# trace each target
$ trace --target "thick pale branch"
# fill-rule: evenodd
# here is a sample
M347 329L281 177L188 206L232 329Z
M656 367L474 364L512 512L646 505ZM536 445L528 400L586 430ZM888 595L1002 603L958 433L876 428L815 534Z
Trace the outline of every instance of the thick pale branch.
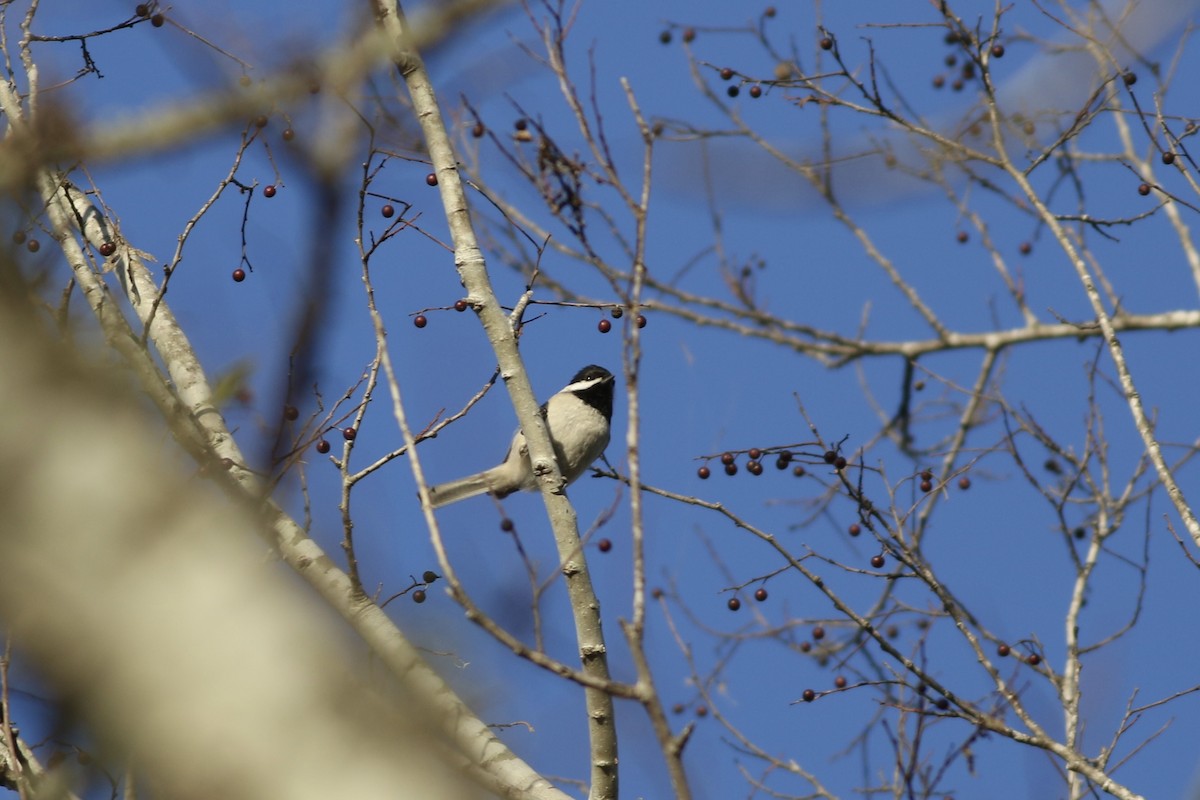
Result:
M495 295L477 239L458 170L458 165L435 93L417 49L409 37L399 4L381 0L377 4L379 22L396 46L392 56L408 88L438 181L440 195L455 247L455 262L461 281L491 343L527 442L533 471L541 477L542 492L553 530L575 623L580 658L585 672L600 681L608 681L607 650L601 625L600 604L594 592L580 540L574 509L562 491L563 481L532 386L518 350L513 326ZM591 799L617 798L617 743L612 696L600 689L584 689L591 746ZM427 523L436 526L425 488L421 488ZM409 447L410 459L417 459L416 449Z

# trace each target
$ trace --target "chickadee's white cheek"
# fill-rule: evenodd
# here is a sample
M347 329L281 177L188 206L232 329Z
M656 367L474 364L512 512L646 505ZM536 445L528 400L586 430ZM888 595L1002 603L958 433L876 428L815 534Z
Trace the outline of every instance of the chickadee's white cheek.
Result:
M574 382L565 387L562 391L564 393L575 393L582 392L600 385L604 379L597 378Z

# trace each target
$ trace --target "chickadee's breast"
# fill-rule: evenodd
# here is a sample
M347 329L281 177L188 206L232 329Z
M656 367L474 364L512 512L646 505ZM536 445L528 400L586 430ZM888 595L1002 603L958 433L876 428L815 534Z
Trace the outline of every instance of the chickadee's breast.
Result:
M584 472L592 462L602 454L609 441L609 422L601 413L591 406L573 397L555 398L549 406L547 420L560 468L568 481L572 481Z

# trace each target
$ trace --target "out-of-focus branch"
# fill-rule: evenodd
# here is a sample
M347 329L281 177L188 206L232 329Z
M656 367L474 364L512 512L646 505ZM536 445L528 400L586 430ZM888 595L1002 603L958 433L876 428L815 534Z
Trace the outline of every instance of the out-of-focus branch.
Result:
M0 447L24 455L1 468L4 556L0 565L0 610L23 656L34 660L70 710L85 719L106 751L119 758L133 757L139 773L172 797L301 798L404 796L406 785L423 796L459 798L469 791L464 780L439 765L445 758L412 716L383 712L374 692L355 680L338 632L255 546L256 518L236 502L214 503L210 487L165 464L158 433L138 415L139 398L94 370L87 370L9 296L0 299L0 368L8 378L0 388Z
M392 38L380 29L369 26L351 41L335 44L301 64L293 65L247 87L231 84L229 88L203 93L166 105L154 107L121 120L79 127L60 115L64 109L40 119L18 136L5 139L0 160L0 190L11 190L26 185L30 164L87 162L92 165L176 149L207 138L233 124L240 124L271 108L308 97L316 85L339 97L385 63L393 49ZM416 16L411 27L411 39L417 47L428 50L443 44L464 21L504 7L510 0L460 0L428 7ZM322 158L318 150L312 156Z

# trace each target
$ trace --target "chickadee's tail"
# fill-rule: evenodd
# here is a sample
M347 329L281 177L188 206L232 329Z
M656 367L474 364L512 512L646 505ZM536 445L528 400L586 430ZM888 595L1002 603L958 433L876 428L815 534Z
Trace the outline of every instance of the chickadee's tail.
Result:
M489 473L485 472L429 487L430 502L433 507L437 508L488 492L490 488Z

